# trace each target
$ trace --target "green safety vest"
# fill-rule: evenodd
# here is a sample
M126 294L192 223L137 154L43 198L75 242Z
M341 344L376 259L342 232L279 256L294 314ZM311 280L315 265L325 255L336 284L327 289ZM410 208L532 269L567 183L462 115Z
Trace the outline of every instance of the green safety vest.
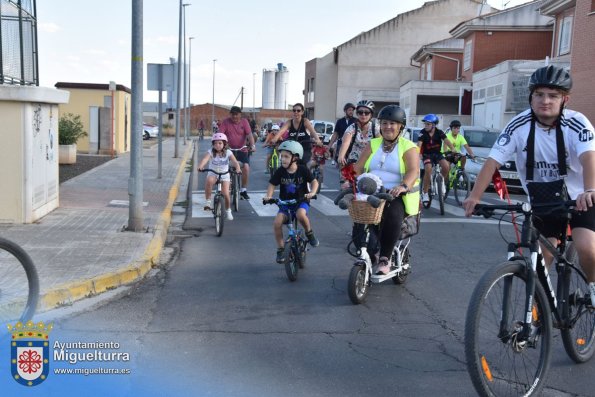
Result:
M400 196L403 200L405 208L405 212L409 215L415 215L419 213L420 193L419 188L420 180L418 177L412 187L410 187L411 192ZM403 157L406 151L412 148L417 148L417 146L411 141L400 136L397 143L397 149L400 156L400 171L402 179L407 171ZM372 158L381 145L383 138L381 137L370 139L371 153L364 166L365 172L369 172L370 163Z

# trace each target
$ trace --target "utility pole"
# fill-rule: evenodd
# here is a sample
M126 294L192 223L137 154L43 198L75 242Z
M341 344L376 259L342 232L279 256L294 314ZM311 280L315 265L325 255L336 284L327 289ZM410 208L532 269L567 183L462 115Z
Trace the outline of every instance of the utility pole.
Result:
M132 7L131 70L131 141L130 174L128 186L129 202L129 218L127 231L141 231L143 228L143 210L142 206L143 194L142 144L142 114L143 92L143 0L132 0Z
M176 118L175 135L175 139L174 158L178 158L179 139L180 129L180 113L181 91L181 81L182 73L181 75L182 61L182 19L183 7L182 0L179 0L179 31L178 42L177 77L176 92L177 96L176 103Z

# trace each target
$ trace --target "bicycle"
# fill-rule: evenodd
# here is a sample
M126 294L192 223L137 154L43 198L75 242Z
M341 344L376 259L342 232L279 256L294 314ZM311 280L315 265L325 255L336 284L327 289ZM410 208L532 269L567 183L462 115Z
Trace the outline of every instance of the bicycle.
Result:
M299 268L305 268L306 256L308 240L303 229L299 227L295 210L289 209L289 218L286 223L287 229L287 235L284 246L284 264L287 277L292 282L297 280ZM295 205L300 202L294 199L285 201L277 198L272 198L268 200L263 200L263 204L275 204L280 208L287 208Z
M231 173L231 181L230 185L231 191L231 204L234 211L237 212L239 209L239 202L241 198L240 194L241 192L241 174L236 172L232 170ZM237 159L236 152L244 152L245 149L248 149L248 146L245 145L241 147L236 149L230 149L236 158ZM242 171L244 163L238 160L237 160L240 168Z
M225 172L221 173L209 168L205 168L200 172L211 172L217 175L217 180L215 184L216 187L213 198L213 207L211 208L215 221L215 228L216 234L219 238L223 233L224 221L224 202L225 200L222 193L222 184L221 177L226 174L230 172L229 170Z
M463 201L470 195L470 187L469 178L467 174L459 165L460 160L463 156L470 157L469 155L464 155L460 153L446 152L444 154L447 161L453 165L450 167L448 183L447 182L444 197L445 201L447 197L451 189L452 189L457 204L462 205Z
M350 215L355 223L364 223L364 229L365 237L361 248L356 249L355 253L351 252L350 247L354 242L356 235L348 245L347 251L351 255L357 258L351 269L348 281L348 295L352 303L357 305L364 302L372 284L381 283L391 278L394 284L404 284L410 272L411 267L410 262L410 253L409 248L412 236L418 233L421 212L411 217L415 224L410 226L404 219L404 225L410 228L402 227L401 232L401 236L393 248L392 254L390 260L391 269L389 273L377 275L372 272L372 261L367 249L370 236L370 220L366 221L362 218L355 215L357 210L353 209L353 205L370 206L365 202L352 201L350 208ZM382 204L376 211L374 223L379 223L384 205Z
M274 145L273 148L273 152L267 166L268 171L269 175L271 175L272 176L279 167L279 155L277 149L278 145Z
M39 300L39 280L37 272L33 262L29 255L17 244L4 238L0 238L0 323L4 324L10 321L17 320L25 323L33 317Z
M326 161L326 156L321 154L317 153L313 150L312 156L312 160L314 164L311 168L311 172L314 179L318 180L318 187L316 193L317 194L320 192L322 185L324 177L324 165Z
M525 202L512 205L477 205L474 212L489 219L496 210L523 212L524 218L522 224L521 243L508 243L508 260L488 270L482 277L473 292L466 316L465 331L465 351L468 371L477 392L483 396L499 396L517 394L528 395L538 395L543 387L549 368L553 327L560 329L564 347L569 357L577 363L587 362L595 353L595 311L590 300L587 280L583 272L577 265L577 255L573 245L564 236L557 249L533 227L534 208L570 212L576 202L568 201L560 204L531 205ZM554 291L538 242L553 255L557 273L557 283ZM530 256L526 257L517 252L523 247L530 249Z
M428 201L423 203L424 208L429 209L434 196L437 196L439 203L440 214L444 216L444 211L445 193L444 195L445 186L443 177L440 171L440 166L437 162L432 165L431 183L428 192Z

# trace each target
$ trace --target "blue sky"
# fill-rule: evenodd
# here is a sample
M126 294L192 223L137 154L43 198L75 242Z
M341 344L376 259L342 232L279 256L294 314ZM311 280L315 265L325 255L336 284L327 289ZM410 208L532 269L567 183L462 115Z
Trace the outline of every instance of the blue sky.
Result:
M232 104L244 86L244 106L261 105L261 89L262 69L274 69L279 62L286 65L290 73L287 96L288 103L303 102L304 62L328 54L335 47L399 14L423 6L423 0L377 0L369 5L361 1L349 0L304 0L297 2L284 2L268 0L250 1L221 1L211 2L185 0L192 5L186 7L186 37L195 37L192 41L191 103L212 102L213 59L217 59L215 66L215 103ZM37 0L40 85L51 87L57 82L107 83L111 81L130 87L131 5L129 1L113 0L92 1L88 0ZM178 34L179 2L175 0L144 0L143 36L144 44L143 55L145 63L169 63L169 57L178 57ZM488 0L489 4L497 8L509 7L523 3L528 0ZM157 101L157 93L145 91L144 101Z

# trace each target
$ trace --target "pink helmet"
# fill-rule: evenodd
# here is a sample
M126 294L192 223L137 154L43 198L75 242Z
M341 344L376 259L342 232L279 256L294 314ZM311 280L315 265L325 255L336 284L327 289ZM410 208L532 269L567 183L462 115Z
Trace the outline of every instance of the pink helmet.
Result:
M228 141L227 136L223 133L215 133L212 137L212 141L220 140L226 142Z

